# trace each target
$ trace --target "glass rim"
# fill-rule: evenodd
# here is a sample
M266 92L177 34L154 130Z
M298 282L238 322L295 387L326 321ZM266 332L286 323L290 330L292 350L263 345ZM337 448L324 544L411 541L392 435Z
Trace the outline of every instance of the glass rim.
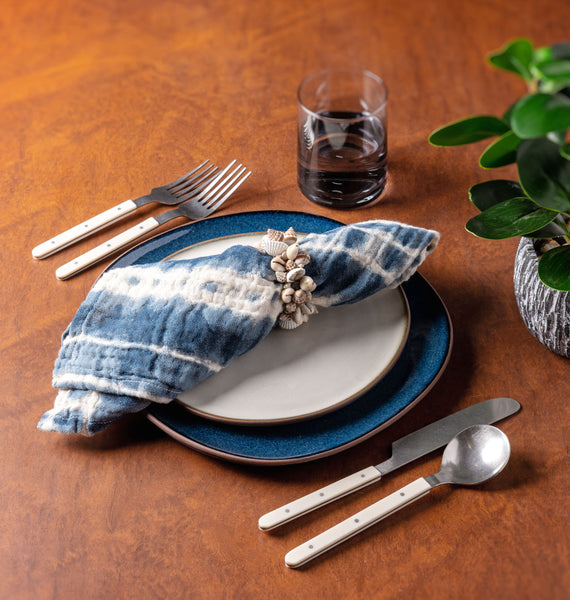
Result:
M320 120L332 122L357 122L365 119L376 112L383 109L387 105L388 99L388 89L384 80L374 73L368 70L364 69L345 67L334 67L324 69L314 72L303 79L299 85L297 92L297 100L300 107L312 116ZM359 74L375 81L383 91L384 95L383 102L379 104L376 108L367 115L366 114L360 117L350 118L339 118L324 116L308 108L301 99L301 92L304 86L312 80L327 73L336 73L350 73L354 75Z

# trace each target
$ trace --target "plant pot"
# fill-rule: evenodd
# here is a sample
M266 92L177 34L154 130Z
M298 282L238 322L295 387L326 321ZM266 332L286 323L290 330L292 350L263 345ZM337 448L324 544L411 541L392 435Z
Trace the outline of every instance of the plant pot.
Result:
M543 284L538 275L538 263L539 259L532 240L522 237L515 257L514 276L514 285L515 295L519 311L526 326L533 336L548 349L555 353L565 357L570 357L570 292L562 292L554 290Z

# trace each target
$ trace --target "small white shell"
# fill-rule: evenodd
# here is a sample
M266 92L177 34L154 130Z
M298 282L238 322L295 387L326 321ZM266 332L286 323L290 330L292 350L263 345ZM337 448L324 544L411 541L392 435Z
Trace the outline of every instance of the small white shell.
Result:
M297 235L293 228L291 226L284 234L284 236L283 241L284 241L288 244L292 244L296 242L297 240Z
M261 241L260 245L263 250L268 254L274 257L276 257L283 253L288 247L286 243L282 241L273 240L266 236L264 236Z
M284 233L280 231L272 229L268 229L266 235L267 238L273 240L280 241L284 241Z
M275 274L275 279L283 285L280 294L282 304L282 311L278 318L277 326L286 330L292 330L309 320L309 316L317 313L317 309L312 302L312 292L317 286L311 277L306 276L304 266L310 262L310 257L305 250L300 249L296 232L291 226L285 233L270 228L257 245L259 250L271 256L270 266Z
M280 257L273 257L270 264L272 270L276 272L281 271L285 271L286 269L284 262Z
M316 285L314 281L311 277L305 275L301 278L299 283L301 289L307 292L311 292L315 290L316 289Z
M316 307L316 306L309 302L306 302L300 306L301 311L306 315L311 315L319 313Z
M287 281L291 282L299 280L305 275L305 271L302 267L298 267L291 270L287 273Z
M294 260L297 256L299 252L299 245L298 243L294 243L287 248L286 252L287 256L290 260Z
M299 324L295 322L291 315L285 313L281 313L279 317L278 322L279 327L283 329L290 330L297 328Z
M310 262L310 256L302 251L301 252L300 251L295 259L295 264L298 266L302 267L306 265Z
M301 304L306 301L307 297L305 296L307 296L305 291L301 289L298 290L294 292L293 301L297 304Z

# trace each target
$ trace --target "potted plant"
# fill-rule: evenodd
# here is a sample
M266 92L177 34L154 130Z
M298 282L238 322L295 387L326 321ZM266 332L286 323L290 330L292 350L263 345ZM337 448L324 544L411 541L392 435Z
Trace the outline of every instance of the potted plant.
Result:
M515 260L515 294L521 315L532 334L551 350L570 358L570 146L567 135L570 128L570 43L560 43L547 47L535 48L529 39L516 39L488 56L488 60L494 66L520 76L527 84L526 93L510 106L502 116L475 115L448 124L432 132L428 140L435 146L453 146L472 143L493 137L497 138L480 154L479 163L483 169L492 169L516 163L518 180L497 179L473 185L468 192L469 199L480 212L466 223L466 230L479 237L489 239L503 239L522 236Z

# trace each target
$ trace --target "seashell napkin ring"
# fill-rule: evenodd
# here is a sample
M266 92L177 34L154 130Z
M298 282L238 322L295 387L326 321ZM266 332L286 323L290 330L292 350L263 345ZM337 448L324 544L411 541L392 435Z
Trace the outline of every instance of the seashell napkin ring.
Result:
M282 284L281 297L283 304L283 310L278 319L277 325L282 329L291 330L308 321L309 316L318 313L317 309L312 302L312 292L317 288L313 279L305 274L305 267L310 261L310 257L305 251L300 249L296 233L291 227L286 232L269 229L258 245L258 249L272 257L270 265L275 274L276 280Z

